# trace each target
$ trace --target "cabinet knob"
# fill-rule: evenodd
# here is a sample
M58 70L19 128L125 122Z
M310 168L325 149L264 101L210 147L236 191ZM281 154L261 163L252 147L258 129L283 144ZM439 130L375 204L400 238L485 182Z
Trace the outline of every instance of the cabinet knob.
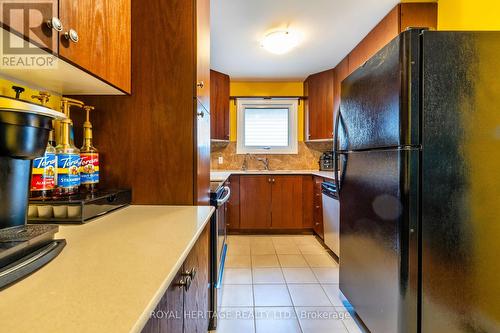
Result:
M275 183L275 179L273 177L272 182L273 183Z
M321 224L318 222L316 222L315 225L318 226Z
M319 209L321 207L318 205L314 207L317 209Z
M197 271L195 267L194 267L190 270L188 270L181 274L183 276L190 278L191 280L195 280L194 279L197 273Z
M189 276L182 278L178 283L177 281L176 286L180 288L186 290L184 291L188 291L191 285L191 278Z
M79 39L79 35L78 34L74 29L70 29L69 31L65 32L65 34L64 35L66 39L74 43L78 43Z
M271 178L270 179L269 177L268 182L271 183Z
M52 17L50 20L46 21L47 26L51 29L56 30L54 31L60 32L63 30L63 26L62 23L59 18L55 17Z
M204 87L204 83L205 82L201 81L197 83L197 87L199 88L203 88Z

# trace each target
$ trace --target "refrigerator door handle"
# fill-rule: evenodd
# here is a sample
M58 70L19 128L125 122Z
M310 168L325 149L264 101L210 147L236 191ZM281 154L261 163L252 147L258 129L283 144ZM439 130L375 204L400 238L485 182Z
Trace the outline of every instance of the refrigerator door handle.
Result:
M339 180L339 159L340 155L346 155L339 151L339 141L338 137L339 131L339 125L342 120L341 116L340 107L337 111L335 122L334 131L334 148L333 152L334 164L334 177L335 183L337 187L337 191L340 195L341 187L341 183L344 177L345 170L347 166L347 156L345 156L342 167L342 174Z

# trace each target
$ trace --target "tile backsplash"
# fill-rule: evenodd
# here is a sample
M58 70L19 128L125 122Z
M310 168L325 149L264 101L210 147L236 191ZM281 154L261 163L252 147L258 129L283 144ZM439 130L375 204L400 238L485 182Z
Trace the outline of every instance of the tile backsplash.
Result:
M263 169L263 164L256 159L259 157L268 158L270 162L270 170L315 170L319 169L318 161L323 151L331 150L329 143L317 145L313 149L303 142L298 142L298 154L252 154L250 158L247 158L249 170ZM211 170L240 170L245 157L245 154L236 155L236 142L231 142L224 148L220 148L212 147L211 158ZM223 164L218 163L219 157L223 157Z

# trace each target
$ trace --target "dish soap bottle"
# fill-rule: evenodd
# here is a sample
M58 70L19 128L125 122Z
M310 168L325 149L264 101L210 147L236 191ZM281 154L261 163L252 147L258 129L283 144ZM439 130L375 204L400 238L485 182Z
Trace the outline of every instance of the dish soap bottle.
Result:
M34 159L32 168L31 189L30 196L33 198L42 198L44 199L52 197L55 186L55 181L57 176L56 159L56 150L53 145L54 137L54 132L52 129L49 133L49 137L47 146L43 156ZM38 95L31 96L34 99L38 99L41 105L45 106L50 97L49 93L41 91Z
M97 189L99 181L99 157L98 150L93 145L92 141L93 137L92 132L92 125L90 121L90 112L94 110L94 106L84 106L84 110L86 111L86 120L83 125L83 145L80 150L81 166L80 170L81 180L81 190L84 192L95 192Z
M85 105L83 102L67 98L62 98L62 110L67 118L60 121L60 139L56 148L58 173L57 174L57 179L56 196L62 197L76 194L79 192L80 180L80 150L74 146L73 140L70 139L73 122L70 118L70 110L71 106L76 106L81 108Z

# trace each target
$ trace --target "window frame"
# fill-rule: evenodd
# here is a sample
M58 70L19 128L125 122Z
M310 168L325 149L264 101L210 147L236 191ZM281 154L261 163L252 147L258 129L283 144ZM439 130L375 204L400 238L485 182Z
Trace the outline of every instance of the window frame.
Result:
M298 154L298 98L273 98L269 99L259 98L242 98L243 99L238 98L237 103L237 154ZM262 147L248 147L244 145L245 131L245 117L244 113L247 107L252 109L261 108L288 108L288 146L284 147L260 146Z

